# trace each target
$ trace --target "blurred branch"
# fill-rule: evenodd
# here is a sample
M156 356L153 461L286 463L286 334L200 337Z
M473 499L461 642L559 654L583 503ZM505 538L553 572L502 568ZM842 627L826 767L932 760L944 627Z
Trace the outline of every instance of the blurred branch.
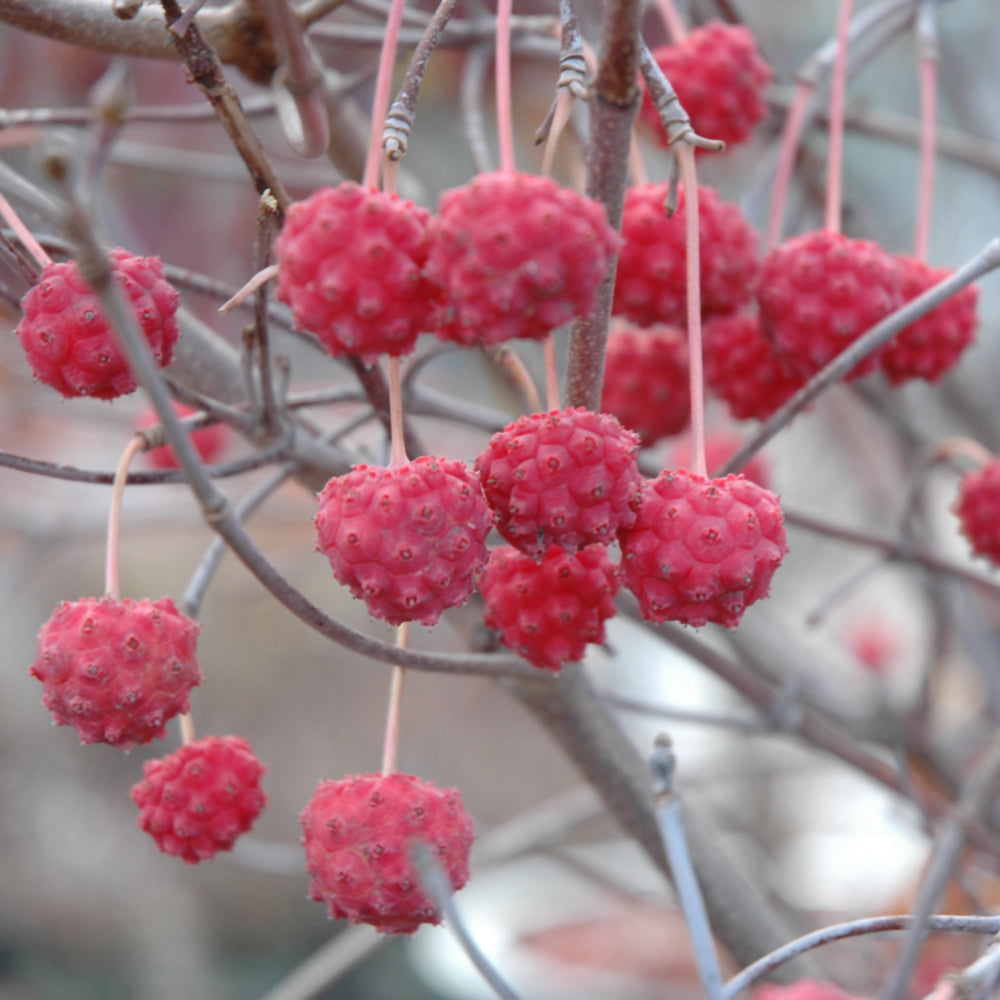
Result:
M16 28L66 43L111 53L176 61L180 57L166 28L166 19L153 3L144 6L137 17L126 21L115 14L110 0L6 0L0 7L0 20ZM249 79L262 84L269 81L277 64L267 25L257 5L249 0L237 0L225 7L205 9L198 14L197 22L207 41L216 51L223 62L236 65Z
M807 934L787 944L744 969L726 984L723 995L724 1000L731 1000L789 960L815 948L841 940L862 935L890 933L911 928L916 922L914 917L905 914L861 919L831 926ZM1000 932L1000 917L938 915L929 917L926 922L927 929L934 932L993 934Z

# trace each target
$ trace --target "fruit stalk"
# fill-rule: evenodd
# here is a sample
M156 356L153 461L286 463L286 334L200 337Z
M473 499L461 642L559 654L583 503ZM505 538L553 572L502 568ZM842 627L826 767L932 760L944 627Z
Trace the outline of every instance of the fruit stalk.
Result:
M829 232L839 233L841 224L843 140L844 132L844 103L847 75L847 58L850 22L854 0L840 0L837 30L837 46L832 79L830 109L827 188L825 227Z
M120 532L121 513L125 486L127 481L129 468L135 455L144 450L146 441L140 436L134 436L130 440L123 453L116 469L113 485L108 524L105 567L105 593L115 601L121 600L119 572Z

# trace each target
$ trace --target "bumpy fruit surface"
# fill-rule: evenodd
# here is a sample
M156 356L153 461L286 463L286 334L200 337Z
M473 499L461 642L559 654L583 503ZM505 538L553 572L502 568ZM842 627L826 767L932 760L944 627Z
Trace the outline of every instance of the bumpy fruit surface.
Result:
M301 815L307 870L311 878L310 898L326 904L332 918L368 924L385 933L412 933L425 923L438 924L442 920L432 900L422 891L419 874L411 858L411 845L417 841L426 843L446 870L454 891L462 888L469 878L468 859L474 836L473 824L456 789L440 788L411 774L366 775L322 781Z
M361 465L327 483L319 497L319 510L315 518L319 550L327 555L337 580L349 587L354 596L364 600L371 615L394 625L412 621L434 625L444 609L465 603L475 586L475 576L489 557L485 542L494 520L476 477L459 461L423 456L412 461L387 468Z
M203 462L211 464L216 461L226 449L230 440L230 427L223 423L215 423L191 432L190 439ZM144 452L147 463L158 470L170 470L179 468L179 464L173 449L170 445L165 444ZM148 407L137 420L135 426L137 430L160 423L157 413L152 407ZM201 411L176 402L173 409L181 417L193 416Z
M495 435L475 463L488 503L497 513L497 529L510 544L526 554L540 559L552 543L572 552L591 543L611 544L618 529L636 518L630 504L637 494L641 478L637 464L638 437L610 415L575 407L562 410L523 416Z
M876 244L823 230L796 236L775 248L765 259L757 295L764 334L795 369L806 375L814 374L869 329L902 305L901 273L895 259ZM877 352L854 367L847 378L855 378L873 371L878 363Z
M43 703L58 725L73 725L84 744L103 742L126 750L166 735L165 722L190 708L189 691L202 680L195 656L199 625L179 612L170 598L135 601L127 598L119 601L104 597L61 603L38 633L38 655L29 672L44 684Z
M954 508L963 532L969 541L975 554L984 556L995 565L1000 565L1000 459L995 459L984 467L966 474L962 479Z
M411 351L420 332L429 329L431 310L439 289L428 279L425 268L430 247L428 231L430 213L408 201L346 181L334 188L324 188L290 207L275 247L279 268L278 298L291 307L297 326L313 334L332 356L348 353L369 357L384 353L398 357Z
M626 192L622 229L623 244L619 259L612 312L642 327L664 324L686 327L686 201L683 186L679 190L677 211L669 218L664 207L668 191L667 183L634 186ZM699 217L702 314L706 316L731 313L753 298L759 274L758 236L737 205L723 201L714 189L699 185Z
M593 310L597 291L619 242L600 203L541 176L509 171L481 174L465 187L444 191L432 228L433 247L428 264L429 274L445 291L434 331L442 338L465 345L475 343L496 344L512 338L542 339L553 329Z
M621 566L625 585L638 596L643 617L653 622L676 621L696 627L712 622L731 628L738 624L746 608L769 593L771 580L787 549L782 512L777 497L739 474L711 480L682 470L665 472L644 484L635 525L619 533L623 557Z
M217 852L231 850L238 837L249 830L265 806L267 799L260 784L266 768L255 756L247 740L239 735L207 737L183 746L164 758L147 761L144 765L144 777L131 790L132 799L139 808L138 826L151 835L161 851L191 864L212 858Z
M878 357L881 367L890 382L897 385L911 379L920 378L932 383L940 380L959 360L963 352L974 340L978 323L977 314L978 290L971 284L898 333L883 348ZM901 272L903 301L908 302L951 275L952 270L934 268L915 258L897 254L896 260Z
M710 390L726 403L733 418L766 420L794 395L806 383L806 377L793 367L772 345L762 332L759 317L756 312L744 311L727 316L713 317L703 327L703 353L705 381Z
M771 69L760 55L752 33L746 27L714 21L693 30L683 42L658 48L651 54L673 87L696 132L707 138L724 140L729 146L746 140L757 123L767 116L768 110L764 92L772 76ZM640 114L653 127L663 143L668 142L666 133L647 91Z
M49 263L44 268L37 284L22 299L23 317L16 332L35 376L67 397L91 397L108 400L134 392L138 384L117 341L116 334L105 319L99 300L83 277L75 261ZM147 340L155 362L162 368L171 362L179 333L176 317L179 295L166 280L158 257L137 257L118 247L108 255L115 281L126 297Z
M485 623L500 632L502 642L539 668L558 671L565 662L577 662L583 658L587 644L604 642L604 622L616 613L614 597L618 589L617 573L604 545L590 545L571 555L553 544L539 562L507 546L494 550L480 580L480 590L485 602Z
M641 330L617 319L612 324L606 348L605 374L601 404L602 411L613 415L627 428L639 434L643 445L647 447L664 437L680 433L688 424L690 416L690 397L687 334L677 327L660 325Z
M740 435L724 430L712 430L706 432L705 439L706 466L710 475L714 475L744 445L744 440ZM770 489L771 467L766 456L758 452L738 471L745 477L765 489ZM669 450L669 468L690 469L692 458L691 441L682 439Z

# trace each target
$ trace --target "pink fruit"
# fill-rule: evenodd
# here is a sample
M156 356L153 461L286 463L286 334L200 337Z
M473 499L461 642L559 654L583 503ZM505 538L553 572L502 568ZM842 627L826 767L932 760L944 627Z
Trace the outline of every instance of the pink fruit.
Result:
M680 433L688 424L690 416L690 399L687 333L676 327L660 325L641 330L617 319L612 324L606 350L605 374L601 410L614 415L626 428L637 432L646 448L664 437Z
M227 447L231 437L229 426L223 423L215 423L190 433L190 438L202 461L210 464L216 461ZM165 444L144 453L150 466L162 470L170 470L180 468L172 447ZM147 407L137 420L135 426L137 430L160 423L158 415L152 407ZM175 402L174 407L176 413L182 417L192 416L202 412L194 408Z
M29 672L44 684L43 702L57 725L73 725L84 744L103 742L124 749L166 736L165 722L190 708L189 690L201 682L201 675L195 656L199 625L179 612L170 598L135 601L127 598L119 601L104 597L61 603L38 633L38 657Z
M959 360L963 352L973 342L978 323L977 315L978 289L970 285L894 336L879 354L878 360L889 381L896 386L910 379L921 378L932 383L939 381ZM914 258L899 255L895 258L901 271L903 302L908 302L952 274L951 270L934 268Z
M433 247L428 264L429 275L446 291L437 315L436 332L441 338L468 346L473 343L496 344L512 338L543 339L551 330L593 310L598 290L620 241L600 203L544 177L511 171L501 171L477 176L469 185L444 192L432 227Z
M771 580L787 549L782 512L777 497L739 474L710 480L682 470L665 472L645 483L637 506L638 516L633 526L619 532L623 557L621 566L625 585L638 596L643 617L653 622L676 621L699 627L710 621L730 628L738 625L745 608L769 594Z
M577 662L583 658L587 644L604 642L604 622L615 614L614 597L618 589L617 573L604 545L590 545L573 555L552 544L540 562L507 546L494 550L480 580L480 590L485 602L485 623L500 632L502 642L539 668L558 671L565 662Z
M132 799L139 808L138 826L151 835L162 852L193 864L212 858L217 852L231 849L239 836L249 830L268 801L260 785L265 769L244 737L232 735L224 737L207 737L183 746L166 757L145 762L143 779L132 788Z
M707 138L724 140L729 146L746 140L757 123L768 115L764 92L772 77L771 69L761 57L752 33L746 27L714 21L692 31L683 42L658 48L651 54L675 90L696 132ZM659 117L647 92L641 110L642 118L650 124L665 145L668 138Z
M811 979L801 979L784 985L769 983L757 987L753 993L753 1000L861 1000L861 998L847 992L833 983Z
M643 328L662 323L686 328L686 203L683 185L679 191L677 212L668 217L665 209L668 187L666 183L635 186L626 191L622 229L623 244L618 265L612 312ZM699 217L702 314L706 316L734 312L751 299L755 291L759 273L758 236L737 205L723 201L714 189L699 185Z
M315 523L318 533L318 549L328 556L336 578L367 604L370 614L394 625L414 621L435 625L444 609L463 604L474 589L476 575L489 556L485 542L494 521L475 476L459 461L423 456L412 461L387 468L359 465L346 474L329 480L321 493Z
M873 242L852 239L822 229L794 237L774 249L765 259L757 295L763 330L775 348L800 373L811 376L902 304L901 272L893 257ZM873 371L878 363L877 351L853 368L848 378L855 378Z
M87 396L107 400L134 392L138 384L117 341L117 336L105 319L99 300L83 277L75 261L46 264L36 285L27 292L22 301L23 317L16 331L35 377L68 397ZM175 316L180 296L166 281L161 263L157 257L137 257L118 247L108 255L116 283L126 296L146 338L156 363L162 367L170 363L179 332Z
M744 311L727 316L714 317L706 322L703 332L703 354L705 382L712 392L726 403L732 416L738 420L749 419L766 420L790 399L806 382L806 377L793 367L782 354L777 353L762 331L758 314Z
M313 334L331 355L355 354L370 358L382 353L397 356L411 352L420 333L429 328L431 311L440 289L425 274L430 244L428 233L430 213L406 200L346 181L333 188L324 188L290 207L275 247L279 268L278 298L291 306L297 326Z
M441 788L412 775L396 773L372 774L322 781L301 815L307 870L311 878L310 898L326 904L332 918L370 924L383 933L412 933L425 923L438 924L442 919L431 899L424 892L410 851L415 841L426 843L446 870L453 889L460 890L468 880L468 858L474 835L473 824L456 789Z
M494 436L475 464L488 502L497 514L497 528L509 543L533 558L540 558L552 543L571 552L591 543L611 544L619 527L635 519L629 502L636 496L641 479L636 460L638 437L621 426L613 416L575 408L523 416Z
M961 481L958 497L953 508L960 522L961 528L970 543L974 553L985 557L996 565L1000 565L1000 459L995 459L983 467L966 474Z

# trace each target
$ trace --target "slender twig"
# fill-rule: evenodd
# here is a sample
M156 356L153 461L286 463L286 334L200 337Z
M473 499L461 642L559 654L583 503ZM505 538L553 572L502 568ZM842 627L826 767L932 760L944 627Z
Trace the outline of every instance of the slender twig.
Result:
M662 736L657 737L650 763L653 777L653 788L655 811L681 909L689 933L702 986L709 1000L720 1000L723 982L705 904L691 860L680 799L674 788L676 760L669 737Z
M753 433L727 462L721 471L721 475L741 468L758 451L819 395L839 381L859 363L890 340L894 335L929 312L979 278L1000 266L1000 239L994 239L963 266L943 280L909 302L870 329L838 355Z
M969 824L977 822L993 797L1000 774L1000 735L996 735L968 781L959 801L936 837L933 855L927 872L919 888L913 907L914 922L910 928L898 960L882 994L883 1000L900 1000L905 995L921 952L928 929L927 921L959 862L961 853L967 841Z
M519 1000L518 994L509 986L478 946L453 901L453 890L448 875L431 846L422 841L416 841L410 846L411 854L420 876L423 888L438 910L447 920L447 925L470 960L483 978L501 1000Z
M74 466L43 461L0 451L0 466L48 478L99 485L108 485L114 482L114 471L82 469ZM288 441L284 440L244 458L215 466L206 466L206 472L214 479L236 476L273 463L285 457L288 449ZM156 485L185 483L187 479L182 469L157 471L134 471L129 473L126 481L128 485ZM149 429L143 429L144 435Z
M242 107L239 97L227 80L218 56L201 31L198 23L191 23L181 38L170 34L188 69L192 81L198 85L216 112L235 148L243 160L260 196L269 189L278 203L279 213L283 213L289 202L289 197ZM182 17L182 11L176 0L160 0L168 28Z
M323 67L305 35L305 26L289 0L267 0L265 5L277 48L281 55L281 62L272 81L278 115L287 142L298 155L305 157L318 157L326 151L330 140L330 129L326 108Z
M814 931L788 943L744 969L730 980L724 988L723 1000L731 1000L788 961L818 947L848 938L862 935L891 933L910 928L916 923L910 915L893 915L861 919L830 926ZM1000 932L1000 917L937 915L927 918L926 925L929 930L935 932L993 934Z
M1000 596L1000 583L961 564L924 549L890 537L877 534L869 530L839 525L829 521L826 517L813 516L802 511L783 506L785 521L790 526L797 527L856 545L879 549L899 562L912 562L934 572L946 574L969 583L996 596Z
M268 323L268 282L257 287L254 299L254 322L253 326L258 365L261 409L260 417L264 433L268 435L277 432L280 418L276 401L272 353ZM278 215L278 205L269 191L260 197L254 246L254 269L258 272L267 267L275 231L274 222Z
M413 53L401 87L387 114L382 139L383 148L387 157L393 161L403 157L407 151L409 138L413 125L418 94L428 62L456 6L457 0L441 0L419 44Z

